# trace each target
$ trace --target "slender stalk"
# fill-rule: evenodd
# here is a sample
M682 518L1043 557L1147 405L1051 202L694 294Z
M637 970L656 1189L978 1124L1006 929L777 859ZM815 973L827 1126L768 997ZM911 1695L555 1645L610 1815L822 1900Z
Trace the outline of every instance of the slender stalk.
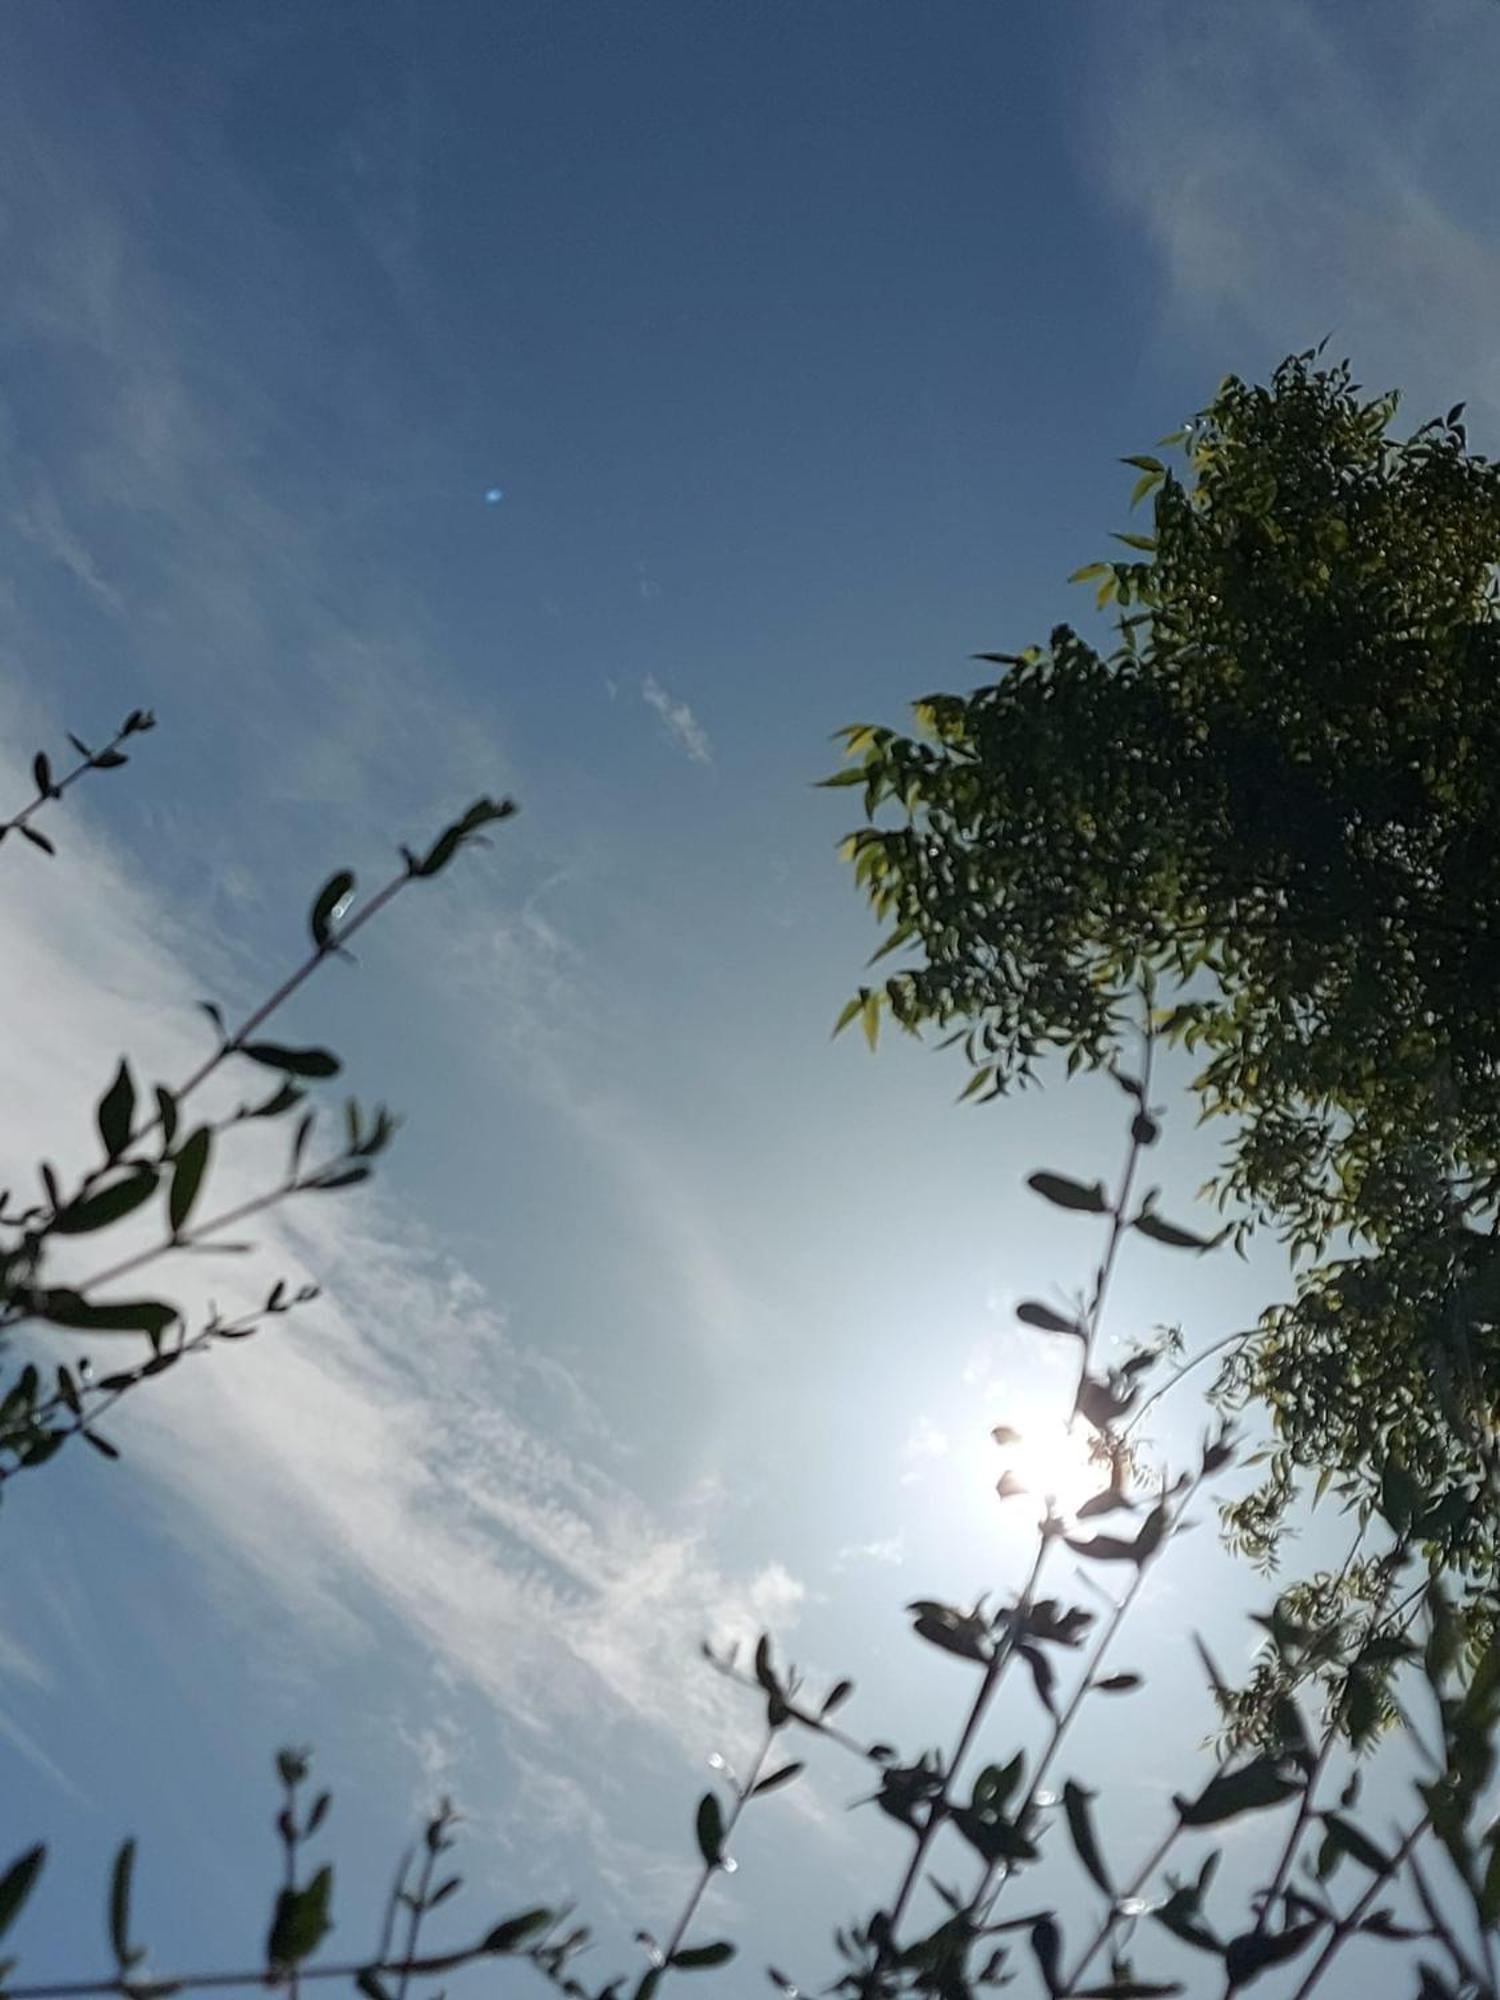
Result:
M1232 1332L1214 1341L1184 1363L1146 1396L1133 1413L1121 1433L1121 1443L1127 1442L1147 1411L1176 1387L1202 1364L1227 1348L1246 1344L1254 1335L1255 1329Z
M324 945L314 949L257 1008L251 1011L215 1053L198 1066L173 1093L178 1106L207 1080L229 1056L235 1053L299 990L327 959L338 953L416 877L405 867L372 896ZM159 1125L159 1114L151 1117L131 1136L130 1144L135 1145Z
M686 1936L711 1883L721 1867L722 1860L705 1860L667 1941L661 1948L663 1956L663 1970L670 1969L674 1957L683 1946ZM747 1777L736 1785L734 1801L725 1819L720 1854L724 1852L760 1779L777 1734L776 1727L768 1724L762 1741Z
M67 774L53 780L49 788L39 789L35 798L8 820L0 823L0 836L27 826L34 815L48 803L60 799L87 771L99 767L99 759L118 753L120 745L131 736L153 726L152 721L141 719L145 712L135 711L104 747L102 751L86 754Z
M1056 1538L1049 1515L1039 1534L1037 1554L1005 1635L997 1644L944 1771L943 1789L940 1797L931 1803L922 1826L916 1833L913 1850L889 1914L887 1950L894 1950L896 1933L915 1889L928 1850L951 1805L950 1790L965 1760L1014 1653L1019 1631L1031 1606L1048 1552Z
M83 1295L130 1275L173 1251L214 1248L207 1239L263 1212L296 1194L317 1189L327 1177L356 1163L357 1158L346 1149L307 1172L282 1181L273 1188L225 1210L189 1232L175 1232L93 1274L73 1288ZM0 1332L8 1332L38 1315L32 1311L18 1311L0 1319Z
M283 1989L289 1984L287 1973L262 1969L199 1972L169 1977L125 1981L114 1975L93 1980L6 1986L6 2000L88 2000L88 1996L118 1995L124 2000L135 1994L170 1988L178 1991L240 1988ZM399 1959L358 1960L300 1968L298 1977L302 1983L354 1979L361 1973L411 1978L444 1973L491 1955L480 1945L454 1952Z
M1133 1579L1103 1627L1068 1702L1054 1720L1049 1739L1034 1770L1015 1823L1024 1829L1034 1809L1046 1778L1092 1684L1143 1584L1147 1573L1170 1542L1175 1526L1195 1497L1206 1476L1201 1470L1183 1495L1174 1521L1169 1525L1155 1551L1137 1566ZM979 1890L970 1905L971 1912L984 1904L994 1884L997 1863L988 1864ZM996 1900L1006 1884L1002 1880L996 1892Z
M433 1840L428 1838L416 1887L409 1897L409 1918L405 1959L397 1987L397 2000L405 2000L411 1974L411 1965L416 1957L421 1925L430 1892L439 1850Z
M1118 1195L1111 1209L1110 1228L1103 1256L1096 1271L1094 1287L1084 1319L1085 1335L1079 1377L1080 1393L1086 1377L1102 1319L1103 1310L1121 1243L1130 1223L1128 1210L1140 1159L1145 1147L1143 1140L1137 1136L1133 1119ZM1140 1116L1148 1116L1155 1044L1148 993L1142 1039L1142 1072L1138 1110Z
M1389 1878L1383 1874L1374 1877L1343 1918L1339 1919L1310 1970L1296 1989L1290 2000L1307 2000L1331 1962L1385 1888ZM1392 1875L1406 1862L1429 1825L1425 1814L1402 1839L1392 1859Z

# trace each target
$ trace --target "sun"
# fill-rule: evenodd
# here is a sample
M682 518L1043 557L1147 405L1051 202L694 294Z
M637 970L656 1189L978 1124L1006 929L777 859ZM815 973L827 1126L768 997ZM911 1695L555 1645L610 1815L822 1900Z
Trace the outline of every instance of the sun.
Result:
M1095 1455L1095 1433L1082 1417L1067 1423L1055 1415L1033 1410L1020 1412L1015 1421L995 1427L987 1440L986 1470L990 1485L1000 1482L1002 1498L1023 1492L1068 1518L1082 1503L1109 1485L1109 1464Z

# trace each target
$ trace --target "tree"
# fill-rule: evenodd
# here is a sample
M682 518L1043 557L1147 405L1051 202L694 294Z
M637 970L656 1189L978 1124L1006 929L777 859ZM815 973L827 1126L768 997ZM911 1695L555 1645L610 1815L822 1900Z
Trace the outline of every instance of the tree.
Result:
M1212 1192L1238 1238L1269 1225L1305 1260L1296 1296L1232 1345L1218 1388L1223 1401L1265 1400L1279 1439L1264 1487L1227 1519L1246 1549L1268 1558L1300 1470L1350 1474L1366 1505L1392 1486L1424 1493L1416 1535L1464 1578L1470 1617L1492 1613L1500 1564L1500 1004L1500 469L1468 450L1460 406L1401 441L1390 433L1397 397L1364 398L1345 364L1324 365L1318 350L1287 360L1264 387L1228 378L1202 416L1168 440L1184 464L1141 455L1133 500L1154 499L1153 532L1119 535L1125 554L1076 573L1115 614L1107 650L1066 623L1024 653L980 655L999 675L967 696L934 695L916 704L916 734L860 726L842 733L851 762L828 783L862 786L866 821L843 846L894 951L913 956L844 1011L874 1040L882 1012L908 1031L956 1027L983 1098L1031 1081L1052 1054L1073 1070L1117 1063L1133 994L1149 986L1162 1033L1200 1058L1193 1089L1226 1136Z
M104 1890L111 1966L41 1983L0 1957L0 1986L11 2000L160 2000L184 1992L351 1987L367 2000L394 2000L502 1958L530 1968L569 2000L657 2000L665 1984L737 1962L705 1905L732 1867L741 1819L803 1778L802 1740L819 1739L843 1753L905 1856L864 1917L835 1929L836 1991L858 2000L962 2000L1006 1984L1042 2000L1160 2000L1188 1989L1163 1960L1197 1953L1215 1990L1233 1994L1270 1970L1309 2000L1350 1945L1393 1951L1428 2000L1500 1996L1500 1823L1488 1820L1500 1719L1500 1638L1465 1661L1447 1594L1418 1547L1433 1497L1391 1465L1349 1557L1369 1582L1357 1615L1310 1599L1305 1616L1277 1603L1263 1621L1279 1669L1261 1741L1229 1741L1143 1826L1096 1818L1096 1791L1077 1777L1075 1723L1096 1704L1138 1698L1145 1674L1119 1670L1114 1651L1154 1569L1236 1458L1230 1425L1211 1428L1181 1468L1144 1465L1128 1435L1168 1350L1143 1347L1112 1362L1104 1336L1110 1284L1123 1252L1143 1240L1171 1255L1214 1247L1137 1192L1140 1166L1161 1128L1151 1077L1162 1028L1147 1007L1136 1065L1118 1068L1129 1146L1117 1180L1041 1168L1028 1177L1032 1194L1103 1232L1097 1260L1074 1309L1024 1300L1017 1316L1040 1337L1066 1339L1077 1361L1075 1410L1093 1429L1101 1488L1068 1515L1040 1501L1027 1573L968 1607L920 1597L906 1607L915 1638L964 1664L969 1684L950 1749L905 1751L854 1721L851 1679L807 1681L764 1634L747 1658L706 1650L712 1667L741 1683L764 1715L755 1749L737 1773L724 1766L683 1816L698 1858L677 1912L643 1912L627 1964L584 1957L592 1933L566 1903L474 1918L459 1910L452 1809L441 1802L395 1874L371 1949L329 1940L339 1899L326 1845L339 1820L300 1749L278 1755L277 1876L259 1959L200 1972L153 1972L133 1904L137 1841L121 1841ZM200 1065L175 1085L143 1088L128 1060L117 1065L95 1109L99 1162L71 1184L44 1166L36 1202L0 1206L0 1359L24 1357L0 1404L0 1481L45 1465L75 1437L117 1456L100 1419L199 1345L243 1336L311 1294L278 1284L255 1312L196 1326L171 1299L120 1295L149 1266L153 1279L284 1202L355 1187L392 1134L391 1118L349 1106L335 1151L319 1141L313 1092L340 1069L332 1051L272 1043L264 1033L277 1009L413 882L432 878L513 809L483 797L357 906L348 869L327 878L306 914L311 950L235 1028L205 1002L216 1040ZM1351 1818L1360 1784L1354 1757L1375 1746L1383 1721L1407 1729L1397 1692L1427 1708L1421 1781L1394 1834ZM208 1199L220 1164L246 1121L289 1120L287 1168L229 1210ZM0 1867L0 1944L29 1951L33 1889L52 1860L38 1841ZM132 1250L64 1286L55 1281L59 1239L105 1236L128 1217L159 1224ZM10 823L50 855L31 821L84 771L116 767L119 741L151 725L138 711L113 743L57 784L44 757L33 766L38 796ZM1214 1887L1226 1824L1252 1814L1281 1821L1271 1853ZM85 1331L140 1359L102 1379L57 1359ZM267 1087L232 1109L210 1108L237 1074ZM1026 1505L1024 1484L1001 1458L1000 1504ZM1081 1563L1095 1603L1067 1602L1059 1593ZM996 1699L1023 1668L1034 1707ZM1033 1865L1072 1855L1071 1891ZM771 1985L793 2000L799 1987L770 1964ZM779 1913L758 1912L761 1945Z

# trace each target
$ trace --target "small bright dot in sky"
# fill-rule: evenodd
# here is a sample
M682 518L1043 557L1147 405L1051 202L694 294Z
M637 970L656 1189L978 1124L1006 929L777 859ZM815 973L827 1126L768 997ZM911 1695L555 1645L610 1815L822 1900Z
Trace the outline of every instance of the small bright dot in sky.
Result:
M486 505L495 506L501 503L505 497L504 490L495 485L485 491L484 498Z

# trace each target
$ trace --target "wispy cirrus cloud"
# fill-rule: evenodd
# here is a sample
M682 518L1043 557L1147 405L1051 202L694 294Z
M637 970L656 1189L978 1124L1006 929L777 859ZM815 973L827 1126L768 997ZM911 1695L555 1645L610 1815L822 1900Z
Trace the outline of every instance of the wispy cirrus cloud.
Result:
M1155 0L1134 14L1127 44L1111 36L1098 76L1107 114L1096 129L1097 162L1114 199L1142 227L1161 258L1168 288L1162 330L1208 338L1232 358L1248 332L1259 350L1249 364L1329 335L1375 388L1400 383L1424 416L1463 395L1500 421L1500 367L1492 332L1500 311L1500 250L1487 191L1493 170L1478 139L1492 113L1490 80L1500 59L1500 14L1483 3L1425 10L1379 3L1353 14L1288 0L1243 13L1211 8L1191 16Z
M620 1454L585 1385L559 1360L516 1339L483 1287L432 1239L377 1195L370 1201L311 1201L270 1218L252 1255L214 1262L211 1278L179 1260L160 1279L162 1292L201 1317L210 1296L229 1313L257 1304L274 1276L316 1280L324 1294L315 1307L223 1355L214 1367L184 1367L133 1398L113 1425L161 1492L172 1533L202 1559L209 1586L239 1600L247 1575L330 1658L368 1648L373 1626L389 1619L449 1688L488 1703L526 1754L552 1758L565 1785L569 1742L627 1724L696 1754L740 1713L734 1693L696 1659L702 1636L724 1643L796 1621L803 1586L775 1559L732 1566L715 1553L713 1512L695 1491L678 1506L647 1507L619 1476ZM202 1053L190 999L200 982L156 898L75 818L57 864L27 853L0 872L0 916L8 939L7 1034L0 1048L0 1098L8 1108L1 1165L8 1180L45 1154L65 1164L85 1143L103 1050L128 1047L142 1079L181 1076ZM459 1761L441 1706L404 1731L424 1776ZM214 1206L237 1202L263 1184L270 1155L263 1146L215 1171ZM47 1670L18 1649L7 1649L0 1666L32 1683ZM25 784L8 759L0 768L6 796Z
M691 761L706 765L712 763L712 749L707 734L687 702L673 696L654 675L649 674L642 680L641 698L659 717L666 733L685 753Z

